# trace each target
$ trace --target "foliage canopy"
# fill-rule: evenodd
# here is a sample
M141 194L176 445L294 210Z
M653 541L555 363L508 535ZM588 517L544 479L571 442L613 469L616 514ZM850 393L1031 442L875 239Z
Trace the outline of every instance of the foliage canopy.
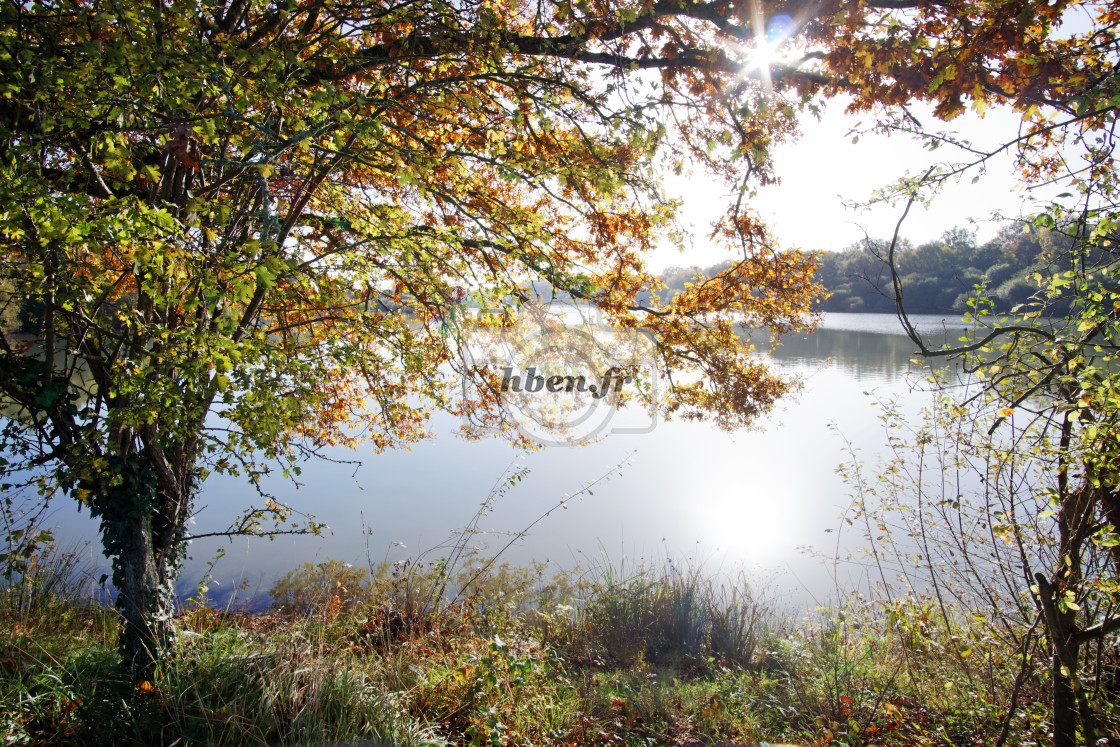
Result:
M5 249L0 285L9 320L17 311L23 328L8 327L0 340L0 383L9 406L4 435L9 468L38 467L98 517L126 621L125 652L141 664L167 633L172 589L194 496L210 472L244 473L255 482L273 460L290 460L324 445L353 442L355 426L380 450L422 436L428 407L454 408L449 389L458 305L529 299L524 280L538 280L601 308L611 324L653 328L662 370L698 369L702 377L675 383L656 406L695 418L712 413L723 426L747 424L791 386L751 358L732 330L737 321L783 330L802 323L814 289L810 257L771 252L763 226L737 201L714 230L714 239L732 244L740 260L718 279L686 292L664 308L645 308L634 296L653 283L641 254L660 240L681 240L672 223L677 204L661 193L659 167L692 158L729 182L772 178L766 149L790 131L795 105L764 100L715 41L730 6L443 3L224 2L161 2L137 7L93 0L6 3L0 31L0 166L7 189L0 201L0 231ZM732 82L744 95L724 95Z

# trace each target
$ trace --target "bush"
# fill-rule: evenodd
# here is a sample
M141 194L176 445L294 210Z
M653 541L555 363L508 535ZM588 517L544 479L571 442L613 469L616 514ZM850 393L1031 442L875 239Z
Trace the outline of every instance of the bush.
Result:
M760 602L743 576L734 584L717 585L698 569L681 570L669 563L663 570L640 568L627 578L615 579L613 569L607 569L602 581L591 582L593 593L583 612L583 619L592 638L607 657L625 666L641 661L662 665L702 666L710 658L744 667L754 666L773 625L773 618L768 608Z
M310 615L330 606L336 597L343 606L350 608L372 596L372 590L366 569L336 560L329 559L318 564L308 562L278 578L269 592L275 609L279 612L290 615Z

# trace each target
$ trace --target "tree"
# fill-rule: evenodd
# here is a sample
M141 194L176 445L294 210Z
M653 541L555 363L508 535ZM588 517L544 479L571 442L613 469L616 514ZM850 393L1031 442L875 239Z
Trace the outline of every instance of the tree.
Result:
M850 74L843 84L857 96L853 107L866 110L881 102L899 110L882 121L883 128L912 133L936 147L954 139L929 129L904 108L910 99L933 101L935 117L949 121L970 105L979 110L993 104L1007 103L1023 113L1023 129L991 152L972 148L963 162L946 164L900 184L897 194L907 203L899 227L911 205L947 180L980 169L999 152L1013 152L1027 185L1068 184L1070 188L1032 222L1045 231L1008 237L1006 251L1015 266L1034 260L1032 298L1021 300L1022 280L1007 281L996 292L1020 302L1009 315L994 315L992 299L973 300L971 315L980 330L972 342L944 349L931 348L906 318L907 284L895 253L898 231L888 253L900 319L926 356L956 356L984 385L980 393L965 400L961 416L976 420L986 408L995 416L989 436L1014 416L1020 433L1032 433L1032 448L1045 448L1050 486L1040 510L1015 519L1024 525L1010 530L1015 537L1052 518L1053 552L1023 558L1026 588L1048 640L1052 665L1054 744L1096 743L1098 716L1082 682L1086 647L1105 648L1120 629L1120 542L1120 474L1115 363L1120 337L1120 258L1116 253L1118 202L1113 138L1120 88L1115 62L1118 45L1115 27L1120 11L1116 3L955 2L932 4L900 2L891 6L909 9L904 23L891 11L857 11L857 20L837 27L832 64L848 64Z
M843 470L854 490L852 509L845 517L865 539L864 550L879 598L898 616L918 605L941 622L943 654L958 662L970 679L992 694L1005 693L999 746L1020 731L1011 725L1025 722L1027 693L1044 683L1053 695L1053 735L1076 739L1080 719L1082 741L1094 744L1097 736L1117 731L1110 660L1116 646L1116 567L1109 551L1110 531L1088 512L1092 502L1071 497L1071 450L1048 420L1027 412L1006 413L1005 404L984 378L963 383L944 373L935 378L942 387L934 403L919 414L904 417L897 407L885 406L883 416L891 457L874 469L874 480L857 460ZM1075 685L1062 691L1063 679ZM923 674L911 669L911 679Z
M662 372L697 371L700 377L674 378L654 406L683 417L711 417L726 428L748 423L793 386L753 358L734 330L739 322L783 331L804 323L814 293L811 257L773 251L764 228L743 202L748 185L773 178L767 149L788 135L799 99L771 96L728 40L750 44L755 35L745 10L730 2L350 3L333 0L175 0L135 6L102 0L6 2L0 24L0 234L5 248L0 283L5 315L19 310L27 335L10 325L0 337L0 383L8 416L2 428L6 475L35 469L97 516L123 619L121 652L134 677L142 677L171 639L172 594L194 499L209 473L243 474L254 483L274 465L295 471L297 458L328 444L353 443L358 425L379 450L422 436L428 408L456 408L450 387L463 299L482 305L530 300L525 281L537 279L600 308L611 324L653 329ZM673 238L676 203L662 195L658 170L688 159L742 189L712 233L738 254L731 268L661 305L643 305L636 296L654 286L641 252ZM767 76L767 85L809 91L820 75L786 67ZM286 510L269 500L237 529L252 530ZM492 398L482 417L501 418Z
M993 302L980 295L967 318L978 325L971 343L932 349L906 318L903 286L895 274L902 323L927 357L955 357L980 386L956 405L955 414L964 422L986 422L988 440L1012 446L985 446L989 454L1000 454L1000 470L1013 473L1025 464L1043 467L1025 495L999 492L1000 476L990 469L999 502L1014 507L1000 516L1008 545L1046 549L1017 555L1022 589L1033 601L1051 647L1055 744L1096 744L1098 714L1082 681L1084 665L1094 663L1083 651L1096 646L1099 660L1120 631L1120 452L1116 371L1117 352L1120 347L1120 259L1110 250L1114 207L1101 212L1087 211L1066 229L1073 245L1057 266L1034 274L1034 296L1005 315L992 314ZM977 453L974 436L962 439L962 448ZM1043 541L1036 538L1040 527L1044 529ZM970 524L960 520L950 528ZM964 529L955 539L963 542Z

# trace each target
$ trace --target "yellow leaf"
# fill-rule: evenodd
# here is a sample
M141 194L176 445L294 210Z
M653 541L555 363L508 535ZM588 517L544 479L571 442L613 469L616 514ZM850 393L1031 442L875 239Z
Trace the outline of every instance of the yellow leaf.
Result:
M1002 418L1009 417L1013 415L1014 411L1011 407L1000 408L997 412L997 415Z

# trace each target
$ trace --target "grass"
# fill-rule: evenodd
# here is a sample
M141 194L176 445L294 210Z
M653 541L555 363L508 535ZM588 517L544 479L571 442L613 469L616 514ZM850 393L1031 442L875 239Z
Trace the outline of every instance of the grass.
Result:
M8 744L314 744L376 740L402 745L698 745L782 741L810 745L992 745L1000 732L1016 659L992 641L981 657L983 621L957 622L950 636L931 615L919 626L924 600L909 600L910 610L860 603L793 621L779 617L744 578L718 583L698 570L671 565L626 570L605 566L584 574L547 576L543 567L471 564L452 574L440 563L355 568L334 561L300 567L276 581L272 612L258 615L222 613L197 604L179 616L180 643L150 681L133 688L116 673L114 614L69 584L65 555L41 558L5 593L0 609L0 736ZM1040 666L1021 689L1007 744L1046 742L1046 670ZM976 658L959 656L961 638L975 639Z

